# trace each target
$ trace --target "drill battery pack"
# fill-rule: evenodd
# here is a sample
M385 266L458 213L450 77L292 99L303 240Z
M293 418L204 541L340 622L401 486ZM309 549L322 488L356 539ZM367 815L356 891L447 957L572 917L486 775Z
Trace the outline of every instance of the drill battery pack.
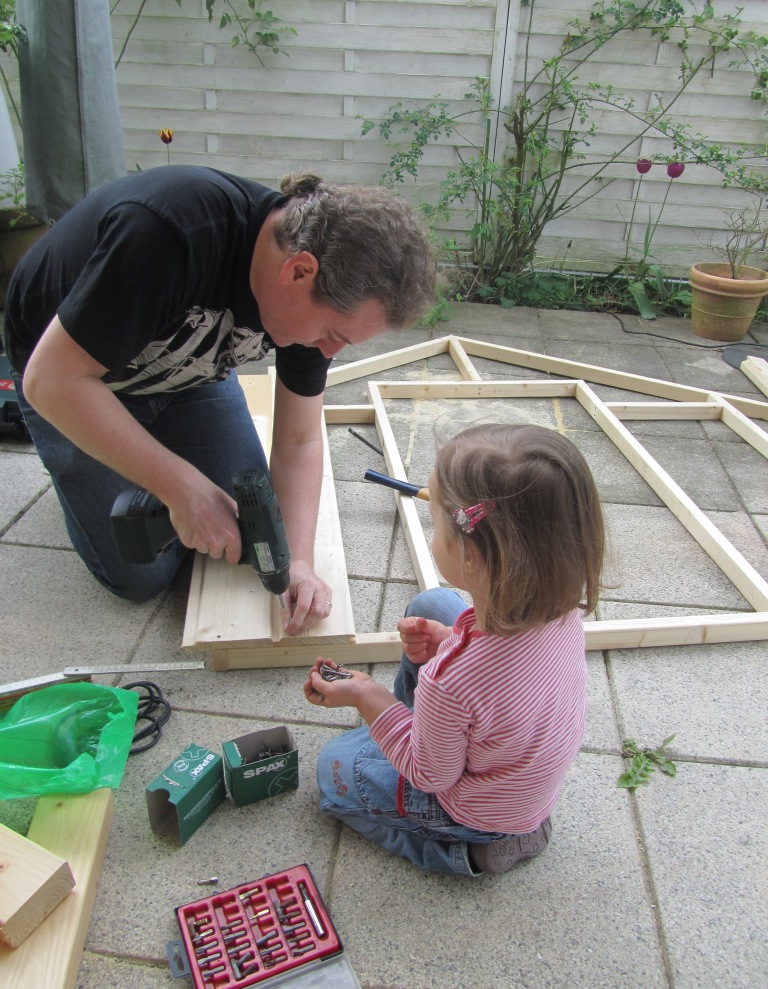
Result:
M182 938L167 945L171 974L177 977L190 976L196 989L245 989L250 986L287 987L294 989L360 989L360 985L344 953L342 944L324 905L308 866L303 864L175 908Z

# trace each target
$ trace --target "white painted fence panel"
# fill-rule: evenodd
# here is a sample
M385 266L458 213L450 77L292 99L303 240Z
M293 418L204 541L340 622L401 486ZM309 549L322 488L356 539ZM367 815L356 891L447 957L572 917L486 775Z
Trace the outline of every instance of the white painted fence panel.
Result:
M214 23L209 23L203 0L121 0L111 14L115 54L126 48L116 69L128 169L164 165L168 152L156 133L162 126L175 129L170 161L209 164L275 185L282 173L310 166L330 180L377 182L391 154L375 133L361 136L361 117L380 118L396 101L426 102L437 96L456 113L469 108L463 97L477 76L489 77L500 106L508 105L520 83L530 7L517 0L275 0L265 5L297 31L279 42L288 55L266 52L260 61L243 47L232 48L233 27L218 29L222 5L216 3ZM663 136L649 136L626 147L600 194L549 226L540 244L541 259L604 267L624 256L626 230L638 179L634 164L638 157L673 151ZM667 266L680 270L708 255L707 240L722 224L723 208L736 208L744 199L734 190L724 190L715 174L704 166L692 165L672 184L654 241L654 255ZM700 75L676 104L676 115L696 130L723 144L766 143L768 132L761 105L746 98L747 75L729 68L723 56L713 74ZM657 92L674 92L677 70L674 44L625 38L599 52L581 81L615 85L632 94L643 109ZM555 53L573 18L587 19L591 0L535 0L532 32L527 50L530 70ZM606 108L593 114L598 131L585 151L584 174L629 141L634 133L628 114ZM441 181L458 162L453 144L441 141L427 148L417 183L403 185L403 194L415 200L435 201ZM640 241L649 218L654 219L669 185L664 168L657 165L642 181L632 240ZM768 0L739 0L743 22L768 35ZM472 222L464 207L456 206L444 232L462 237ZM480 142L482 129L468 118L461 130L464 141ZM497 158L502 155L508 135L497 129ZM717 12L736 11L736 2L720 0ZM15 64L0 55L9 78L16 79ZM574 189L578 171L563 187Z

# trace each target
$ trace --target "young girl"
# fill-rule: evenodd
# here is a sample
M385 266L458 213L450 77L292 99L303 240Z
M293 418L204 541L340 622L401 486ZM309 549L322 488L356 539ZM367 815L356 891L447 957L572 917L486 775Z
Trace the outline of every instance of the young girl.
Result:
M327 707L355 706L367 725L334 738L321 750L317 769L321 810L426 870L469 876L504 872L520 860L538 855L547 845L551 831L550 816L581 742L585 715L586 662L582 616L596 607L604 547L603 513L592 475L578 448L558 433L540 426L498 424L469 427L440 448L429 482L434 561L447 582L471 594L471 608L453 591L440 588L419 593L397 626L405 650L393 692L360 671L328 683L319 667L332 661L318 659L303 689L309 702Z

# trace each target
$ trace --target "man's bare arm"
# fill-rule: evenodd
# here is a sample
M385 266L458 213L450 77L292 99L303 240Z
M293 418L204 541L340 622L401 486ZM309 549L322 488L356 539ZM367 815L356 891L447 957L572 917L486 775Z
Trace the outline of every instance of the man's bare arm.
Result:
M235 502L193 466L158 442L132 417L102 380L107 369L94 359L69 336L56 316L41 338L30 359L24 375L24 393L33 408L83 451L139 486L150 491L168 506L173 524L183 544L217 558L224 555L230 563L238 563L241 550Z

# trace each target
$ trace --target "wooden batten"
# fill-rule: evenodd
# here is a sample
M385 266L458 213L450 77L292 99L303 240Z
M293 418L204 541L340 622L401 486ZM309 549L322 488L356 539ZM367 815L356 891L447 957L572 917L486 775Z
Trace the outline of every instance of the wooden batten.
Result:
M74 989L114 812L114 797L111 789L99 789L83 795L53 795L40 797L27 836L29 840L68 862L75 880L75 887L37 929L17 948L0 947L0 982L4 989L30 989L34 986L49 989Z
M740 364L740 370L768 397L768 363L765 359L749 356Z

